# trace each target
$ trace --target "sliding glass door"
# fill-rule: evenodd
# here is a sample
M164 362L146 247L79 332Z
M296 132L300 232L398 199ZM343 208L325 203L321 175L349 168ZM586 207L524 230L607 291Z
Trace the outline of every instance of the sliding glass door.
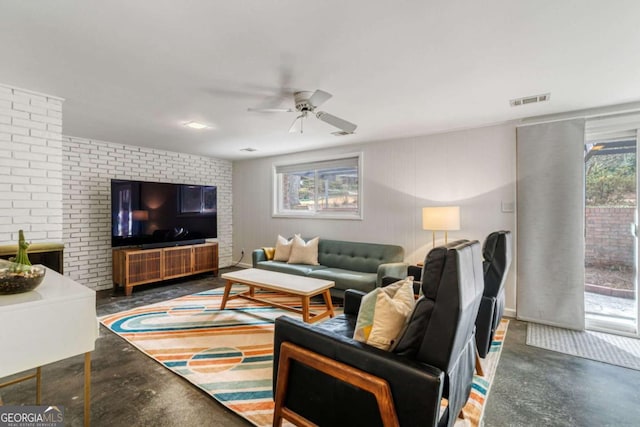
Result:
M585 312L587 329L606 331L627 335L638 336L638 254L637 233L638 181L637 134L635 130L587 136L585 151Z

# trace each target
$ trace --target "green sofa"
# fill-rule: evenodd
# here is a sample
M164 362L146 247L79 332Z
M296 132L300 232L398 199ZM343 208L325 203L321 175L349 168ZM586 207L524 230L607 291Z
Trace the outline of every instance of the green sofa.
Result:
M383 276L406 277L408 264L404 262L404 250L401 246L382 244L354 242L320 239L318 246L318 265L289 264L285 262L269 261L262 249L255 249L252 254L252 264L255 268L334 281L336 286L330 290L333 296L342 298L346 289L355 289L368 292L381 285Z

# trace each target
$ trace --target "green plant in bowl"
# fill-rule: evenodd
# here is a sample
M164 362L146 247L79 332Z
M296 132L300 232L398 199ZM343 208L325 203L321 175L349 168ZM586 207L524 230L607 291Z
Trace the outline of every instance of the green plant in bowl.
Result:
M19 230L19 236L18 251L16 257L12 258L8 261L4 260L0 260L0 294L12 294L26 292L35 289L42 281L45 275L46 269L40 265L33 266L30 262L27 253L29 243L25 241L23 230Z

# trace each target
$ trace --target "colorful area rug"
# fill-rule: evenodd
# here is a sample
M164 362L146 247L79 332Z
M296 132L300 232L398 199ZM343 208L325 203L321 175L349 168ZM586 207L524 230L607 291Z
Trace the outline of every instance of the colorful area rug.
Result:
M528 323L526 344L558 352L611 364L637 370L640 370L640 339L590 331L576 331L533 323Z
M488 353L485 358L481 360L484 373L483 377L474 374L474 378L470 398L463 409L466 420L470 421L466 425L475 427L481 425L482 416L483 416L491 385L495 376L497 369L508 327L509 320L503 318L497 328ZM456 427L460 424L456 421Z
M241 299L230 300L225 310L219 310L223 289L216 289L102 317L101 323L150 357L203 390L224 405L257 426L271 426L273 410L272 389L273 335L274 319L284 314L295 317L301 317L294 313ZM471 397L464 410L466 419L463 425L479 426L491 382L496 370L508 322L502 321L489 355L483 361L485 378L475 376ZM287 306L300 307L300 299L284 295L270 294L269 298ZM236 287L232 291L240 291L242 287Z

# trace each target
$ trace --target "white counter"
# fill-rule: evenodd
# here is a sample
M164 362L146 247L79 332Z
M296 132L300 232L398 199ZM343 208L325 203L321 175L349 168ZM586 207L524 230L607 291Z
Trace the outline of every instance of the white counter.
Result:
M93 351L95 347L95 341L98 336L98 325L96 317L96 296L94 291L48 268L44 280L34 291L12 295L0 295L0 378L77 355Z
M33 291L11 295L0 295L0 378L31 369L37 368L36 374L10 381L1 386L5 386L36 377L36 404L40 405L41 366L73 356L84 354L84 426L88 427L90 423L90 393L91 353L95 347L95 341L99 333L99 324L96 317L96 295L94 291L48 268L43 282Z

